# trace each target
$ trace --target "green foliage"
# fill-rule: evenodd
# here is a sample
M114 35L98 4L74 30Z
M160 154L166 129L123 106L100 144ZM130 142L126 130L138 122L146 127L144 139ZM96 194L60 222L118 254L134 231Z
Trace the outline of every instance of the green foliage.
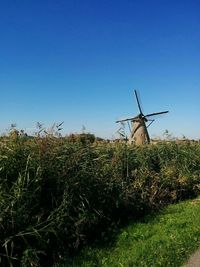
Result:
M0 261L2 266L50 266L62 260L64 256L69 257L86 244L92 242L97 238L104 236L105 232L132 218L136 218L144 215L153 210L157 210L168 204L196 196L199 192L200 148L199 144L175 144L175 143L152 145L141 147L129 146L125 144L113 144L101 142L95 142L94 136L85 133L64 138L52 133L31 138L14 130L14 134L1 138L0 144Z
M199 224L200 216L200 200L198 197L197 199L183 202L175 205L171 205L164 209L160 212L155 214L154 213L146 216L136 222L132 222L127 226L120 229L112 239L112 243L108 246L108 241L100 246L87 247L81 251L79 255L73 259L67 261L61 266L80 267L91 267L95 266L102 267L116 267L121 266L126 267L133 266L142 267L163 266L174 267L183 266L183 265L194 250L198 248L200 243L200 228Z

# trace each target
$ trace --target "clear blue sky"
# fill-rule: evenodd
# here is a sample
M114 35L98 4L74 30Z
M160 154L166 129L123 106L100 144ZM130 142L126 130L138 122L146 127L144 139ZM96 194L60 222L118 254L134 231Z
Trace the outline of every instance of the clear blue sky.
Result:
M200 99L200 0L188 0L96 0L3 0L0 4L0 87L1 91L0 106L1 117L0 124L1 133L5 131L11 123L16 123L18 127L31 131L38 121L49 127L55 122L64 122L63 134L73 132L80 132L83 125L91 132L103 137L111 138L119 127L115 123L116 119L137 115L138 111L133 93L134 88L139 90L145 114L169 109L170 113L158 119L149 129L152 137L160 135L167 129L176 136L184 135L190 138L200 138L200 109L199 105Z

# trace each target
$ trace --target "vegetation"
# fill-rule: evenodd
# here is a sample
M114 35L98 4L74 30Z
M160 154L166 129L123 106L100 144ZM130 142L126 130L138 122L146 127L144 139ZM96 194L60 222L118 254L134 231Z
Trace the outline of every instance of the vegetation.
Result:
M24 133L13 130L9 136L1 137L0 144L0 260L1 266L55 266L61 262L63 258L70 257L84 246L99 238L105 237L105 233L117 227L130 219L136 219L150 212L155 211L167 205L181 200L195 197L199 194L200 178L200 144L177 144L173 142L167 144L163 143L141 147L128 146L120 143L115 144L96 142L92 135L83 134L75 137L69 136L64 138L54 133L48 133L44 134L40 132L33 138L28 137Z
M130 223L128 227L124 227L115 235L110 238L110 244L108 241L99 245L87 247L75 258L67 261L62 267L92 267L96 266L101 267L129 267L133 266L142 267L163 267L161 266L175 267L182 266L186 261L192 252L199 247L200 241L200 227L199 223L200 217L200 199L198 199L182 202L178 204L169 206L157 214L148 215L144 217L136 222Z

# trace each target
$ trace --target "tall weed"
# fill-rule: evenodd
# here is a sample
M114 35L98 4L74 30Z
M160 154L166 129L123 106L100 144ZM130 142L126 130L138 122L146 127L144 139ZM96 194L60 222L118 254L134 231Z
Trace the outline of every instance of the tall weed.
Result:
M0 142L0 266L54 266L66 255L70 256L86 244L104 236L105 231L116 227L122 222L135 217L142 216L150 211L159 209L170 203L174 203L187 198L191 198L199 194L200 184L200 144L176 144L175 142L139 147L130 146L126 144L114 144L99 142L94 142L93 136L82 134L81 138L74 136L64 138L48 134L31 138L24 136L16 136L2 137Z

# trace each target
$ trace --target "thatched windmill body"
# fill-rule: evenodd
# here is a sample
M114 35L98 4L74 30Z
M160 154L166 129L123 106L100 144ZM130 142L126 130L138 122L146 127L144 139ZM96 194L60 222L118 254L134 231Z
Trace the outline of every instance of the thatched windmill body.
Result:
M152 119L153 116L164 114L169 112L170 111L157 112L145 115L143 114L137 92L138 91L134 90L137 103L139 109L139 113L138 115L134 117L116 121L117 123L122 122L120 123L126 122L128 123L131 134L130 133L129 143L133 143L137 145L141 145L150 143L150 139L147 128L153 123L155 119ZM148 125L145 123L149 122L149 124ZM131 122L131 126L130 124Z

